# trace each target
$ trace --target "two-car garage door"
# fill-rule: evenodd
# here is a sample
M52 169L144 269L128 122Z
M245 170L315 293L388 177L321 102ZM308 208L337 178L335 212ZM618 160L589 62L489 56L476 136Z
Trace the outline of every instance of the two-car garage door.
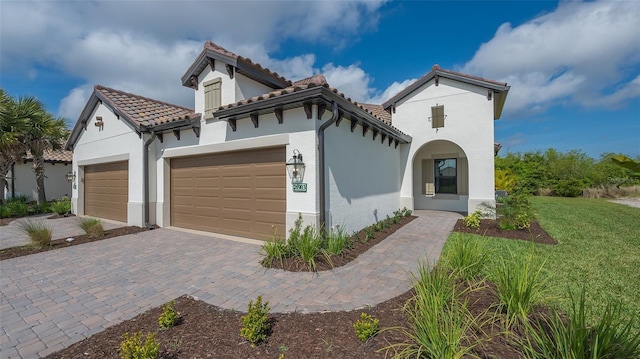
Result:
M171 226L180 227L259 239L265 239L276 231L280 235L285 235L286 189L286 175L285 166L286 156L284 147L271 148L184 157L171 159L170 181L171 201Z

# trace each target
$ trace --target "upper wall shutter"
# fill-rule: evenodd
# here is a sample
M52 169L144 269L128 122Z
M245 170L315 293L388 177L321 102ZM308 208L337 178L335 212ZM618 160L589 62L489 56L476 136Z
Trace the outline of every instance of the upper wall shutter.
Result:
M461 195L468 195L468 161L466 157L459 157L458 160L457 173L457 177L458 193Z
M221 79L219 78L204 83L205 109L205 118L209 118L213 117L213 113L216 109L220 107L221 103Z
M444 105L439 105L431 107L432 113L431 119L432 121L432 128L439 128L444 127Z

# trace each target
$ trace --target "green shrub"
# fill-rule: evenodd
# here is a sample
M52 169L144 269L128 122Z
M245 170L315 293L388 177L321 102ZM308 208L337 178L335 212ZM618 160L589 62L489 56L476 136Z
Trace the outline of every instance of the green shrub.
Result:
M123 359L154 359L159 357L159 343L157 342L155 333L148 333L143 343L142 334L143 333L139 332L129 336L129 332L124 334L124 341L121 342L120 351L120 357Z
M408 217L410 217L412 215L412 211L408 209L405 206L402 210L403 216Z
M251 343L252 347L265 339L270 329L270 324L268 316L269 310L268 302L262 303L262 297L258 295L255 304L251 300L248 305L248 311L246 315L241 317L242 327L240 332L241 336Z
M290 252L289 246L286 241L280 238L272 238L264 242L261 249L264 256L262 263L267 267L272 267L275 260L279 261L282 266L283 260L289 256Z
M476 210L476 211L464 217L463 216L463 221L464 225L468 228L475 229L477 230L480 226L480 222L482 217L482 213L480 210Z
M498 222L498 227L504 230L527 229L529 228L530 224L535 218L534 213L529 201L528 196L520 191L516 191L505 198L501 199L502 206L500 208Z
M366 341L378 333L379 327L378 329L379 320L362 311L360 319L355 322L354 327L356 332L356 336L362 341Z
M28 204L29 200L29 198L25 195L19 195L12 198L8 198L6 201L7 204L12 203L18 202L21 203Z
M351 248L352 244L351 238L346 232L342 226L338 226L328 233L325 240L326 244L326 254L331 255L340 255L345 250Z
M428 292L430 295L439 300L441 306L452 301L454 297L455 285L455 276L448 272L445 268L438 266L432 269L427 262L419 261L418 265L417 274L412 273L413 288L417 293Z
M546 278L543 277L542 272L545 262L537 263L533 252L527 255L521 254L515 254L509 250L509 259L501 258L492 266L490 276L496 286L497 294L500 300L499 306L501 310L505 311L507 319L507 326L518 320L525 322L534 307L545 292L545 286Z
M536 359L557 358L640 358L640 333L633 331L633 323L637 317L623 318L622 309L622 304L618 302L607 301L606 308L600 319L594 323L588 324L585 319L589 316L586 309L584 288L577 304L570 292L571 307L567 318L556 312L538 322L527 325L528 339L521 344L525 351L527 357Z
M162 329L167 329L176 325L178 321L179 317L174 305L174 301L173 300L168 303L162 305L162 313L158 319L159 327Z
M446 244L445 252L443 254L442 262L446 268L454 272L454 274L460 278L467 280L471 280L480 276L484 268L488 257L485 246L481 241L460 234L454 233Z
M45 223L41 221L24 220L19 223L21 230L26 233L29 237L33 246L40 248L43 248L51 245L52 235L51 229L45 225Z
M0 205L0 218L7 218L12 216L12 213L8 207L4 205Z
M89 237L96 238L103 237L104 231L101 221L99 219L87 217L88 218L81 218L79 221L79 226Z
M63 215L69 213L71 210L71 203L68 197L65 196L59 200L55 201L50 204L51 210L59 215Z
M51 204L52 203L47 202L40 204L34 203L30 205L28 210L30 215L31 214L36 214L51 213L52 209Z
M573 178L569 179L561 179L552 187L554 195L566 197L578 197L582 195L583 190L586 186L581 180Z
M307 226L298 240L294 244L295 251L299 256L308 266L311 271L315 271L317 267L316 261L316 257L322 253L323 240L319 232L313 227Z
M370 226L365 228L365 235L364 242L366 243L374 237L374 232L375 234L374 228L373 228Z
M28 204L20 200L16 200L14 199L12 200L8 200L5 206L6 210L11 214L7 217L23 217L28 215L29 213L29 208Z

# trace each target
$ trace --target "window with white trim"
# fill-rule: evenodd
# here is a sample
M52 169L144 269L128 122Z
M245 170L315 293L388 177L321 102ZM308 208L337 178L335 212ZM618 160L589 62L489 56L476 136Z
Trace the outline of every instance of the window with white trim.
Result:
M213 112L218 109L221 105L221 77L213 80L207 81L204 84L205 108L205 119L213 118Z

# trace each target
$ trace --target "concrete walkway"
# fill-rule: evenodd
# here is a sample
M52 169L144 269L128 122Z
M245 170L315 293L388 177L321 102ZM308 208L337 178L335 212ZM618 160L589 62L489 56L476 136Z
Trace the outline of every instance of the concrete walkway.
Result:
M0 350L3 358L28 358L41 356L56 351L186 293L216 306L245 311L248 301L260 295L271 304L273 312L310 312L352 310L384 301L406 292L410 287L410 272L416 269L418 260L427 258L432 264L438 257L445 241L460 214L419 210L419 217L346 266L318 274L285 272L281 270L267 270L259 265L259 246L166 229L162 229L124 236L29 256L1 261L0 308L2 327L0 334Z
M20 227L21 222L25 220L36 221L41 221L52 230L52 239L56 239L67 238L83 234L85 233L78 225L79 221L81 217L73 217L53 219L47 219L51 214L46 215L32 216L15 220L4 226L0 226L0 249L18 246L26 245L30 243L29 237ZM102 220L104 230L126 226L126 224L117 222Z

